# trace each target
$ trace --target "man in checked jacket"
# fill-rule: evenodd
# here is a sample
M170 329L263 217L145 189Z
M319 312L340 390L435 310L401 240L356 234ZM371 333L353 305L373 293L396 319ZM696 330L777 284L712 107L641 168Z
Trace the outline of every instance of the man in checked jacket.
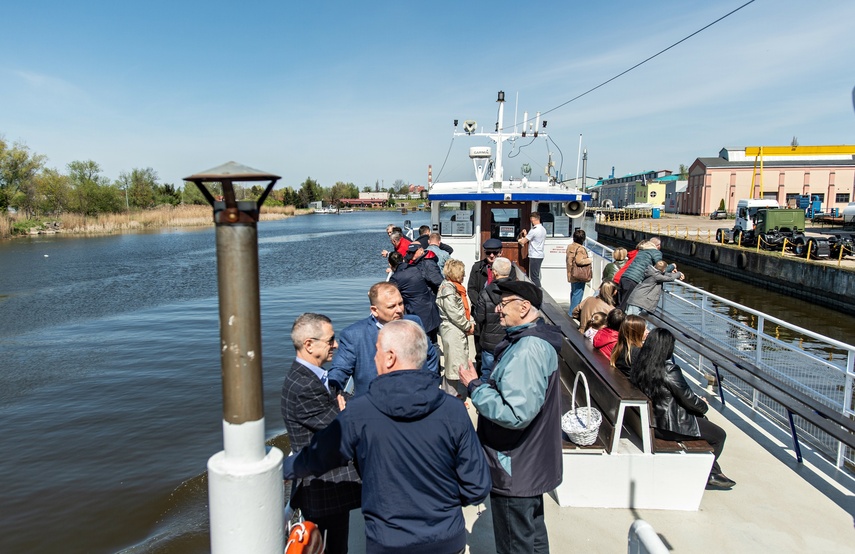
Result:
M309 443L316 432L328 426L344 407L342 397L331 393L328 383L327 372L320 366L332 360L334 351L338 346L331 321L328 317L318 314L306 313L299 316L293 324L291 336L297 355L284 380L281 399L281 410L293 453L297 453ZM326 554L348 552L349 511L361 505L361 482L352 462L317 477L297 480L298 485L292 488L291 507L300 508L306 519L315 523L326 536Z

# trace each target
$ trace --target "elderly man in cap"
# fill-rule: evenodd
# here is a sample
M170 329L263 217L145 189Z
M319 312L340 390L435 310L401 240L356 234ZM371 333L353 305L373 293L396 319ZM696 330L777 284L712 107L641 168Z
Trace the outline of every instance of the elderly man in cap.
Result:
M473 265L469 273L467 291L471 305L475 305L481 292L487 284L491 283L493 278L491 269L493 263L497 257L501 255L503 246L500 239L490 238L483 243L484 257Z
M488 380L479 380L473 364L460 371L460 382L467 386L473 405L478 411L477 432L490 464L492 480L491 509L497 553L549 552L549 547L544 518L543 494L556 488L562 481L560 410L560 384L557 358L564 338L558 327L544 323L539 312L543 297L541 289L532 283L523 281L498 281L502 301L495 307L507 335L495 349L495 366Z

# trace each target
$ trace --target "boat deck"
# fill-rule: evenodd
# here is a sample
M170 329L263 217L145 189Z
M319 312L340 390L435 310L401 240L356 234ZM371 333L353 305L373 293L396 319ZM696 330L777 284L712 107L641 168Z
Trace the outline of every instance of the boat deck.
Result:
M707 389L706 394L713 408L708 415L711 420L726 430L728 439L721 461L725 473L739 484L729 491L705 491L699 512L657 510L562 508L548 495L545 499L546 521L552 552L626 552L628 530L634 520L642 519L650 523L669 549L676 552L718 551L722 552L832 553L855 552L855 482L835 471L834 466L801 445L805 463L801 465L796 462L788 435L773 427L758 416L744 415L737 402L728 397L728 408L723 413L717 398ZM464 508L469 534L467 552L484 554L494 552L493 532L488 506ZM361 513L355 510L351 516L350 551L356 554L364 553L364 529Z

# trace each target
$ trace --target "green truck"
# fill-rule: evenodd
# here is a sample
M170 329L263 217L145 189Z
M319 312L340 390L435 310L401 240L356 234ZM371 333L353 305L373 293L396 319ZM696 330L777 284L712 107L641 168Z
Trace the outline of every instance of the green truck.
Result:
M804 257L809 254L812 259L838 257L843 249L842 255L853 255L853 241L851 236L844 237L840 235L826 236L805 236L805 214L803 209L789 209L772 206L754 206L750 203L767 202L752 200L746 201L740 200L735 224L732 229L719 228L716 232L716 241L723 244L732 242L748 247L758 247L762 249L779 251L785 248L797 256Z

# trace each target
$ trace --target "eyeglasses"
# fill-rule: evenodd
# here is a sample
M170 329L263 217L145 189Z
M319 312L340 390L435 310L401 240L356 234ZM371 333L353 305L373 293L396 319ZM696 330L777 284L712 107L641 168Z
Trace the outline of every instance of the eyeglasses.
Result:
M489 256L497 256L502 252L500 251L485 251L486 255Z
M520 298L516 298L500 302L500 307L504 310L506 306L512 302L517 301L525 301L524 299Z
M310 340L317 341L326 342L329 346L333 346L335 344L336 340L336 338L334 334L332 337L328 339L316 338L310 338Z

